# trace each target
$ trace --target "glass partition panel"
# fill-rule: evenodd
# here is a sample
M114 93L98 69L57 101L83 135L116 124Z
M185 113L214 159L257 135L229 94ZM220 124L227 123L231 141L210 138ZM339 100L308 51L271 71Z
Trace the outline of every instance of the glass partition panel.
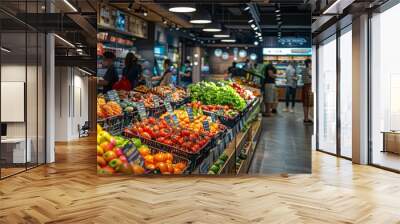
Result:
M340 38L340 97L340 109L341 133L340 131L341 136L340 138L341 146L340 148L342 156L350 158L352 157L352 35L351 26L344 30Z
M396 170L400 170L400 102L399 98L400 92L400 70L398 56L398 52L400 52L400 45L399 41L400 34L399 30L393 27L397 27L400 20L400 3L384 12L373 16L371 20L372 36L372 52L371 56L372 60L371 89L371 110L372 163L381 166Z
M336 153L336 129L337 131L336 122L336 80L336 36L333 36L319 46L318 51L318 94L318 149L324 151L332 153Z

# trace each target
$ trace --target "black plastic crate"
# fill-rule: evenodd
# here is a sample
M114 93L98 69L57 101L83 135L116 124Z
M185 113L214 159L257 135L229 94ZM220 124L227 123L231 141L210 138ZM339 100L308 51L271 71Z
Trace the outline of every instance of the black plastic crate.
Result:
M218 120L219 119L222 124L230 128L232 128L237 124L241 117L240 114L232 118L227 117L222 115L219 115L215 113L208 111L204 111L203 109L203 113L208 116L212 116L210 115L214 113Z
M158 149L169 152L173 154L186 159L190 161L190 172L194 170L202 161L203 159L207 157L211 148L213 148L213 140L211 140L201 149L196 153L193 153L182 150L173 146L168 145L152 140L141 137L141 136L129 134L125 132L124 134L125 136L130 138L134 137L135 138L139 138L142 142L142 143L147 145L150 147Z
M108 132L112 135L120 135L122 134L124 119L124 115L120 115L116 116L110 117L107 118L98 120L97 123L101 125L103 129L104 130Z
M135 111L133 112L126 112L124 113L123 122L123 126L122 128L128 127L133 123L139 120L138 113L139 112Z

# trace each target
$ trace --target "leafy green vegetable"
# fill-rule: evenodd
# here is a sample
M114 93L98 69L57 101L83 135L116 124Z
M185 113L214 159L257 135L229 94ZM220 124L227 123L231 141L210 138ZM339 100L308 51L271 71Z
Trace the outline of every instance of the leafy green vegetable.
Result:
M191 95L192 101L200 101L207 105L230 105L235 109L241 111L246 108L246 101L230 86L223 82L216 82L218 83L211 82L207 82L203 81L198 83L190 85L189 88Z

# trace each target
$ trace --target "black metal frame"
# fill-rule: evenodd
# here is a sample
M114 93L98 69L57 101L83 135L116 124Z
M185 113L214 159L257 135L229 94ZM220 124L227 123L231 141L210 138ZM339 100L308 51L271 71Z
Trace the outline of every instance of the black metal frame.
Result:
M47 33L41 32L25 23L25 31L20 33L25 34L25 73L24 96L24 109L25 131L25 169L11 174L6 176L2 176L2 169L0 166L0 180L2 180L24 172L34 168L38 167L47 163L47 99ZM33 30L36 34L36 56L37 54L36 63L36 97L37 101L36 114L36 153L36 163L32 166L30 166L34 163L28 165L28 156L26 152L28 145L28 125L27 98L28 64L28 36L29 30ZM44 125L43 148L44 155L42 155L44 160L43 162L39 162L39 98L39 37L39 33L43 33L44 35L42 39L42 42L44 49L42 57L44 61L44 66L42 70L42 81L44 85L44 96L43 103L44 115L43 119ZM39 0L36 0L36 11L39 12ZM2 55L0 52L0 69L2 65ZM28 0L25 0L25 11L27 11L27 6ZM1 42L2 32L0 32L0 46L2 45ZM0 145L0 159L1 157L1 143ZM1 81L1 68L0 70L0 83ZM27 14L24 15L27 17ZM0 119L1 121L1 114ZM47 12L47 6L46 9ZM1 92L0 95L1 98Z

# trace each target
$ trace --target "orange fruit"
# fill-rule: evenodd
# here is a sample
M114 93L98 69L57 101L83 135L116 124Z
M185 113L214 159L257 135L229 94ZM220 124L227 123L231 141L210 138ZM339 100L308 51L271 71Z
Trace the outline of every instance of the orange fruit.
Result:
M168 168L167 164L166 164L162 162L158 163L157 169L158 168L159 169L161 173L168 172Z
M173 171L174 174L182 174L182 170L178 169L180 168L175 167Z
M148 155L150 155L150 149L146 146L141 146L138 150L141 156L144 157Z
M143 167L139 166L140 165L133 164L132 167L133 173L136 175L140 175L144 173L144 171Z
M145 165L146 169L152 170L156 170L154 169L156 168L154 164L147 164Z
M154 159L156 163L159 162L164 162L166 159L165 155L163 154L165 153L157 153L154 157Z
M168 172L170 173L174 173L174 168L172 164L168 163L166 164Z
M182 163L184 162L180 162L176 164L175 163L175 168L178 168L180 170L184 170L186 168L186 164Z
M154 157L151 155L146 155L144 158L145 162L148 163L153 164L154 162Z
M168 161L173 161L173 155L170 153L165 153L165 160L167 161L170 160Z

